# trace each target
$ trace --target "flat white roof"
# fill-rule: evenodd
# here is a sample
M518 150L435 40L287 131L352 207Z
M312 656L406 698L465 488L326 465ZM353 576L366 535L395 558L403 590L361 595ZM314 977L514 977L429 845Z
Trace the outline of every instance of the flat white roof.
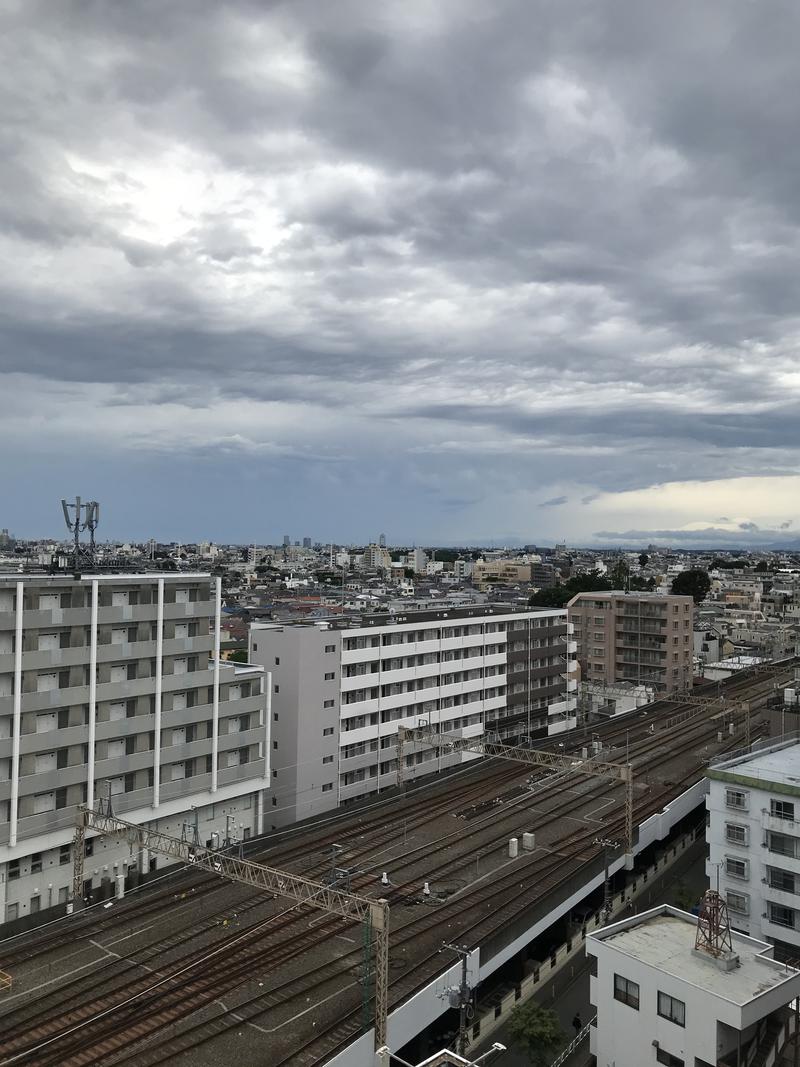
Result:
M634 918L625 920L589 935L589 941L600 941L623 953L710 994L741 1007L768 991L800 976L800 972L771 958L772 946L753 938L732 932L733 951L740 959L740 966L724 971L710 958L700 958L693 952L696 934L696 917L665 905Z
M800 788L800 742L795 741L787 743L779 743L762 751L715 764L710 768L713 777L713 771L729 771L746 776Z

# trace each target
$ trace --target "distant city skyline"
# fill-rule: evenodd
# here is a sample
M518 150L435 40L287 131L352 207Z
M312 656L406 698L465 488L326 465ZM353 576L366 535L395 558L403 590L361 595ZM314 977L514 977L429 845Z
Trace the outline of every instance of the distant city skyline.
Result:
M246 542L284 527L344 542L391 530L390 542L569 541L576 544L745 544L790 542L800 525L796 279L800 262L796 188L799 9L794 5L693 4L458 0L264 4L229 2L103 4L25 0L0 14L0 168L6 204L0 211L1 521L23 537L58 530L57 501L78 491L104 502L103 536Z

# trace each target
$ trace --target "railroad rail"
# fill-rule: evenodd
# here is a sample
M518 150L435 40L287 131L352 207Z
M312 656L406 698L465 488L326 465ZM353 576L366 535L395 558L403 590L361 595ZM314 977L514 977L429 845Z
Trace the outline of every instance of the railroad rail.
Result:
M581 759L555 751L531 749L488 741L482 737L468 738L438 731L428 723L411 728L398 727L397 744L398 784L403 784L404 754L405 742L419 742L435 747L444 747L453 752L463 751L511 760L534 767L541 767L552 770L613 779L623 782L625 786L625 833L626 853L632 858L634 845L633 812L633 770L630 763L621 764L590 759Z
M157 853L218 875L228 880L284 897L319 910L362 923L375 933L375 1048L385 1045L387 1036L389 951L389 905L387 900L364 897L288 872L180 840L157 830L124 821L111 812L83 807L79 808L73 847L73 904L80 900L83 883L86 830L92 830L101 836L122 836L133 846Z

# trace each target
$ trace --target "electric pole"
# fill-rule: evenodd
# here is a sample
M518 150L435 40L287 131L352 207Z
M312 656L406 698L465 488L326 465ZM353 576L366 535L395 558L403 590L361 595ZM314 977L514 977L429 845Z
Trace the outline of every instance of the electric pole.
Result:
M460 1056L464 1057L469 1042L467 1032L471 1003L471 989L468 982L468 965L470 950L464 946L452 945L444 942L442 947L460 956L461 960L461 982L458 988L459 1032L456 1051Z

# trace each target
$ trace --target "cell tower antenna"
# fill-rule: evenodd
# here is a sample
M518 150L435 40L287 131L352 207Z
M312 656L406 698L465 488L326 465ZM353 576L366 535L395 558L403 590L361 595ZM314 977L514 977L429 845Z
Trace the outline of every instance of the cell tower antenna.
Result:
M99 504L95 501L82 503L80 496L76 496L74 503L68 503L65 499L61 500L65 522L68 529L73 536L73 564L75 572L80 572L82 565L93 568L95 559L95 532L99 519ZM90 541L88 546L80 542L80 533L87 528L90 532Z

